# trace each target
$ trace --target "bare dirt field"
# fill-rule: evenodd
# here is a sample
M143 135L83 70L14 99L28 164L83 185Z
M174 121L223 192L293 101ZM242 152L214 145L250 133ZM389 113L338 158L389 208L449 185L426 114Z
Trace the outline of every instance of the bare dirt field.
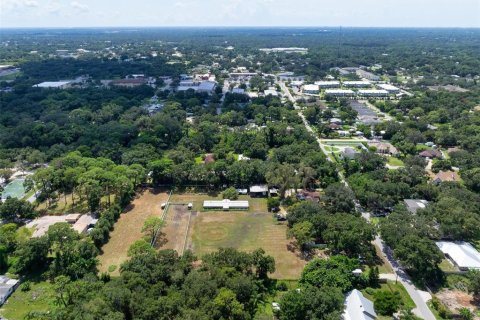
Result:
M459 308L465 307L475 312L479 310L480 306L479 302L475 302L472 295L465 292L458 290L454 290L446 289L437 293L436 296L448 307L451 312L457 312ZM480 319L478 315L474 319Z
M168 207L168 211L165 220L165 225L161 232L165 235L166 243L160 249L172 249L176 250L179 254L183 254L184 248L186 247L187 237L188 228L189 228L190 217L192 213L187 207L186 205L177 204L173 204Z
M149 190L148 189L137 195L137 197L121 216L114 226L114 230L110 234L109 242L102 247L102 252L99 258L100 264L98 269L102 272L107 271L109 266L116 265L116 270L111 274L117 275L121 263L127 260L127 253L129 246L137 240L141 239L143 235L141 231L144 222L148 217L155 216L160 216L162 212L161 207L161 203L166 202L168 198L168 194L164 192Z

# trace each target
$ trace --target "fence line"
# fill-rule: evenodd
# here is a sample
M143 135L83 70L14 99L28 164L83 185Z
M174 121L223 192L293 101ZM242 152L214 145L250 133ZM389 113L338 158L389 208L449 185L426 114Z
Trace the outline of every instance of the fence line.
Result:
M169 201L172 195L173 191L171 190L168 197L167 201L162 213L161 218L162 221L165 222L166 215L168 211L169 205ZM155 244L160 233L161 228L159 228L156 232L152 240L151 245L153 248Z

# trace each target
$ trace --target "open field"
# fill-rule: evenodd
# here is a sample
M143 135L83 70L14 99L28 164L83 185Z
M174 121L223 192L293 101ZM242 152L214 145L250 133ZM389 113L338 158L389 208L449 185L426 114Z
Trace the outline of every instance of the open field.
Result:
M266 199L241 196L240 199L249 200L251 208L247 211L234 212L210 211L203 211L202 206L203 200L219 198L221 196L212 196L197 194L172 194L171 203L193 203L193 210L187 244L187 248L192 250L199 258L204 254L209 253L223 247L233 247L243 251L252 251L258 248L263 248L267 253L275 258L277 270L273 275L274 278L287 279L297 279L303 269L305 263L292 248L294 247L290 240L286 238L287 225L276 222L267 210ZM168 241L165 247L182 247L185 231L185 219L180 219L175 223L178 227L168 228L169 221L174 221L173 215L179 218L175 210L176 205L172 205L168 211L166 231ZM172 234L172 230L176 230L177 234Z
M0 318L3 317L12 320L17 320L26 319L27 314L32 311L43 312L52 311L55 307L55 292L53 286L50 282L37 282L31 281L31 290L23 292L19 287L9 298L6 304L0 307Z
M143 235L141 231L144 222L148 217L161 215L161 203L167 201L169 195L165 192L158 192L150 190L146 190L140 193L124 213L122 213L119 219L116 223L113 230L110 234L110 240L102 248L102 252L99 258L100 264L98 269L102 272L107 271L109 266L116 265L117 267L112 275L117 275L121 263L127 260L127 253L129 246L137 240L141 239Z

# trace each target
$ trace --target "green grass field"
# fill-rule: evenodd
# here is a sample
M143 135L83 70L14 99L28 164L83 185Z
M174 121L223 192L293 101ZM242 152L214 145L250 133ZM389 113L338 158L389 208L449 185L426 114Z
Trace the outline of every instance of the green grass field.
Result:
M388 164L392 166L404 166L404 162L401 160L397 158L393 157L388 157Z
M7 301L0 309L0 315L9 320L24 320L28 314L33 311L42 312L52 311L55 307L55 293L52 283L43 281L41 282L31 282L31 290L24 292L19 288L13 293Z

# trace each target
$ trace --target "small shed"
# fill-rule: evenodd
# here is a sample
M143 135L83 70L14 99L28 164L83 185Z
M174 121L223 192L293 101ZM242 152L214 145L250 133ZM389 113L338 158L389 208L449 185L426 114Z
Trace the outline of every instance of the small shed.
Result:
M253 197L266 197L268 194L268 186L266 185L254 185L250 187L250 195Z

